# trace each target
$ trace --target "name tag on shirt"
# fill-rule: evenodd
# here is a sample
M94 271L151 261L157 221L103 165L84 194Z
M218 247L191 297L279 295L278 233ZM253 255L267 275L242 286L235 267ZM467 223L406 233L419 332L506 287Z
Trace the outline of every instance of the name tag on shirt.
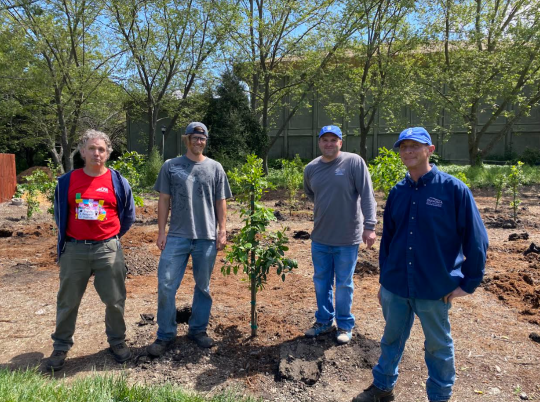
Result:
M103 206L104 200L83 199L77 198L76 201L77 205L75 217L76 219L85 220L94 220L104 221L106 217L106 211Z

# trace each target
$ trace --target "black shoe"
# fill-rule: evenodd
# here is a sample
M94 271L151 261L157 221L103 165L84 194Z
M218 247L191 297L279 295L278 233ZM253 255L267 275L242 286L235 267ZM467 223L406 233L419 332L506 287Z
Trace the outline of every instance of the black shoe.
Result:
M46 369L49 371L57 371L61 370L64 366L65 364L65 360L67 356L68 351L58 350L54 350L50 357L48 359L46 365Z
M110 351L115 359L118 363L123 363L130 359L132 356L131 350L128 347L125 342L122 342L122 343L114 345L110 345L109 351Z
M188 333L187 338L195 342L199 347L204 348L208 348L213 347L214 343L213 339L208 336L206 332L199 332L201 333L191 334L193 333Z
M394 395L393 390L388 391L384 391L376 387L376 386L372 384L360 394L354 398L353 398L352 402L389 402L394 401Z
M156 339L156 341L147 347L147 351L149 355L155 357L159 357L163 355L166 351L168 349L175 343L175 339L174 339L167 341L159 339Z

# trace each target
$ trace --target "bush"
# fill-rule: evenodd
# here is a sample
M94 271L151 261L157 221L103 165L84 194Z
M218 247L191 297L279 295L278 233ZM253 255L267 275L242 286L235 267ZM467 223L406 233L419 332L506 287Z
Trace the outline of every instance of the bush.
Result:
M158 150L154 147L151 152L144 166L144 170L143 183L144 187L153 187L157 179L160 170L164 162Z
M373 184L374 190L378 190L383 191L385 200L387 198L391 189L397 183L404 178L407 170L403 164L398 154L392 150L389 150L383 147L379 149L379 154L372 162L369 167L370 172Z
M540 149L526 147L520 158L520 162L521 161L525 164L531 166L540 165Z
M126 178L132 189L135 203L138 206L144 206L144 201L141 195L143 182L143 176L142 172L144 172L145 165L144 161L145 157L135 151L130 152L126 152L114 162L110 163L110 167L118 171Z

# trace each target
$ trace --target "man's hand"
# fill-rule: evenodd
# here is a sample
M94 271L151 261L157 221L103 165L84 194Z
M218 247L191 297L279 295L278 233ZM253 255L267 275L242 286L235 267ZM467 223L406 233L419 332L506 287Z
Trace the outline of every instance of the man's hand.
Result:
M158 234L158 238L157 239L156 244L159 250L164 250L166 243L167 234Z
M363 232L362 237L363 242L366 244L367 248L371 248L375 242L376 238L376 234L374 230L369 230L365 229Z
M382 305L381 298L381 290L382 286L379 287L378 296L377 294L379 305L383 306Z
M227 239L225 230L221 231L221 229L218 233L217 243L216 246L218 250L222 250L225 246Z
M466 296L470 294L466 292L459 286L451 292L442 298L445 303L447 303L451 302L454 298Z

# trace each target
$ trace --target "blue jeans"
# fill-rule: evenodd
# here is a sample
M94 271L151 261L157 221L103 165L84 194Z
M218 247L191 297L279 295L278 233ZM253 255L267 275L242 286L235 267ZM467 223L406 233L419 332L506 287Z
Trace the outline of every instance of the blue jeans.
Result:
M441 300L431 300L403 298L390 292L381 286L381 303L386 324L381 342L381 355L377 364L373 369L374 385L383 390L393 389L398 377L398 366L403 354L405 344L410 334L415 314L419 317L425 337L425 360L428 370L428 378L425 385L429 401L441 401L448 400L452 393L452 387L455 381L454 352L454 346L450 331L450 325L448 313L452 303L445 303Z
M341 246L329 246L312 241L311 249L314 268L314 274L313 278L315 289L317 305L317 311L315 314L316 322L324 324L331 324L335 318L338 328L350 331L354 326L355 322L355 318L351 311L354 287L353 280L353 274L357 263L359 245ZM335 310L333 301L334 297L333 292L335 280Z
M195 282L191 316L189 320L189 332L193 334L205 332L208 325L212 303L209 285L217 253L215 240L199 239L190 239L179 237L167 236L167 242L160 258L158 269L158 308L157 319L158 325L157 338L166 341L174 339L177 333L175 296L183 278L190 254L192 258L193 274Z

